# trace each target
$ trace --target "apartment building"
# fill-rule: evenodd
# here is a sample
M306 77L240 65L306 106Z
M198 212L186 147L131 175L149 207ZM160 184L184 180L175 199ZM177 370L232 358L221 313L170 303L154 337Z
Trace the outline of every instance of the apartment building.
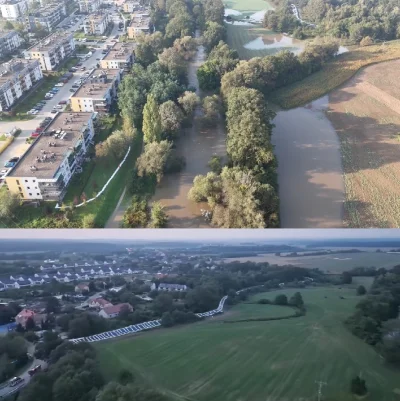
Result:
M0 64L0 111L7 111L23 96L30 91L33 86L44 77L43 76L39 62L36 60L14 59L6 63Z
M16 31L11 31L7 32L0 32L0 57L3 57L11 53L17 49L22 45L23 41L22 39Z
M97 11L102 3L102 1L100 0L78 0L78 1L80 12L89 14Z
M21 158L16 165L6 177L6 183L10 191L19 195L24 200L37 200L60 201L64 196L68 185L76 169L81 167L86 153L93 141L94 132L93 121L96 113L73 113L63 112L56 115L52 122Z
M133 13L136 9L140 7L140 3L136 1L128 1L123 4L123 11L127 13Z
M28 9L28 2L25 0L10 0L3 3L0 6L0 8L2 17L8 20L14 21L24 17Z
M104 13L98 12L88 16L84 21L83 25L85 34L90 35L94 35L103 36L106 31L111 21L109 14L105 12Z
M134 51L136 47L136 43L130 42L116 42L109 50L105 57L100 61L100 67L104 69L121 69L125 72L129 71L134 61Z
M75 49L75 44L73 36L73 33L58 31L48 36L35 45L23 52L26 59L35 59L39 60L42 71L54 71L61 62L72 55Z
M52 32L56 27L67 15L65 3L61 2L62 3L52 3L45 6L41 7L28 15L25 19L25 23L28 30L35 30L39 26L44 27L47 31Z
M111 105L117 94L117 88L122 76L122 70L113 69L107 70L99 69L95 69L88 78L86 82L70 97L71 105L71 109L76 112L93 112L104 113L108 112Z
M130 24L127 29L128 36L130 39L134 39L139 34L146 34L150 33L151 24L151 20L150 16L148 12L139 12L141 13L137 13L133 14Z

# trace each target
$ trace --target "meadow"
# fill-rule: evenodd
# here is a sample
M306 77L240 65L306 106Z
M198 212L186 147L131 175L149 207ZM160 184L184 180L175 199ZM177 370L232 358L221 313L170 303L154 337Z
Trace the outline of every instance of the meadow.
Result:
M270 254L266 254L252 257L234 258L225 259L225 261L241 260L239 261L267 262L271 264L284 265L292 264L293 265L306 268L318 268L325 273L338 274L358 266L391 268L400 263L400 254L377 252L371 251L370 252L350 253L337 253L329 255L294 257L281 257Z
M373 401L394 401L399 399L400 385L398 379L399 372L387 367L374 349L352 335L343 325L343 320L353 312L356 304L360 300L353 287L328 287L301 290L307 310L306 316L285 320L257 322L224 323L224 319L228 319L236 313L245 314L246 305L236 305L222 316L199 323L170 329L162 329L120 340L96 344L102 369L107 377L114 379L123 368L134 372L137 381L156 387L176 400L203 401L259 401L263 400L308 401L315 400L317 389L316 381L321 380L327 383L324 387L324 401L349 401L354 399L349 391L350 380L361 372L367 383L369 394L365 399ZM270 298L282 293L290 296L297 290L282 290L255 295L251 300ZM270 313L271 305L265 305L266 315ZM282 307L282 313L287 312L288 307ZM252 305L258 309L261 305Z

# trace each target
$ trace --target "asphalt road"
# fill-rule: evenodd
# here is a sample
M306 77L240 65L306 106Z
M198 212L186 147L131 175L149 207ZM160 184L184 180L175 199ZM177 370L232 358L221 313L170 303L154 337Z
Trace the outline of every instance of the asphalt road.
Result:
M43 370L47 365L45 361L37 359L34 359L27 367L24 371L24 372L19 374L19 377L23 378L25 380L18 385L14 387L7 386L7 387L0 388L0 399L15 391L20 389L27 385L30 381L31 380L31 376L29 375L28 371L35 366L40 365L41 365ZM35 348L33 344L29 344L28 348L28 352L32 355L34 355Z
M106 42L94 45L96 47L100 47L100 49L95 50L90 58L82 62L82 65L86 67L86 71L80 71L75 72L73 77L68 83L61 87L59 91L52 99L47 101L45 106L32 120L24 121L1 122L1 132L9 132L15 127L19 128L23 131L4 152L0 156L0 169L3 169L4 164L12 157L21 157L30 146L24 142L47 116L54 117L51 113L52 108L58 104L61 100L68 100L73 93L69 91L74 83L85 74L85 72L96 67L98 62L97 58L103 58L102 50L108 45L114 43L110 41L119 33L118 28L118 24L116 24ZM75 31L81 23L79 21L76 25L70 28L71 31ZM86 42L85 44L91 44Z

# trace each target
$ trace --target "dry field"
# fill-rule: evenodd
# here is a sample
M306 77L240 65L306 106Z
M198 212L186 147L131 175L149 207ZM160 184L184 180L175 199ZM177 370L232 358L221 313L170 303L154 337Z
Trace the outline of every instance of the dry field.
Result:
M345 222L350 227L383 227L396 228L400 227L400 82L399 77L400 59L371 66L358 74L340 88L331 93L329 97L329 107L327 115L339 136L342 150L342 161L344 173L346 194L345 211Z

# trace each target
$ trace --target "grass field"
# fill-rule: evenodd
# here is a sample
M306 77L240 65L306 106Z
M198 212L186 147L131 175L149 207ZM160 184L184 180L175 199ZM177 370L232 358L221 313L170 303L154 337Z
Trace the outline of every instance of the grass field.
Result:
M241 303L231 310L228 316L222 320L228 321L232 321L244 319L269 318L273 318L285 316L290 316L295 313L294 309L289 307L283 307L275 305L261 305L250 303ZM260 298L265 298L273 300L266 292L265 297Z
M239 11L246 15L254 13L261 10L266 10L273 9L273 7L268 1L264 0L225 0L223 1L225 8L234 10Z
M336 57L333 61L326 64L323 69L301 81L283 88L271 94L270 100L285 109L288 109L304 105L328 93L342 84L354 75L358 71L365 66L386 61L400 58L400 39L383 44L353 49Z
M137 380L158 388L177 400L204 401L316 401L316 379L328 383L324 388L324 401L349 401L354 399L349 392L350 379L361 372L367 383L369 394L365 399L373 401L398 401L400 388L399 372L386 367L374 349L349 333L341 322L350 315L360 298L356 296L354 289L316 288L301 290L307 309L306 316L294 319L265 322L248 322L224 324L223 317L177 328L158 330L118 341L97 343L101 365L106 377L113 379L123 367L130 370L136 375ZM290 296L295 290L284 290L257 295L252 299L271 298L280 292ZM236 305L226 316L238 310L243 312L243 305Z
M339 274L344 271L349 270L355 267L363 266L367 267L372 266L379 268L381 267L390 268L400 263L400 254L377 253L372 251L373 252L347 253L340 253L329 255L294 257L281 257L270 254L255 256L256 257L233 258L225 259L225 261L230 261L237 260L244 261L249 260L255 262L267 262L271 264L284 265L293 264L291 265L307 268L318 268L322 271L333 274Z

